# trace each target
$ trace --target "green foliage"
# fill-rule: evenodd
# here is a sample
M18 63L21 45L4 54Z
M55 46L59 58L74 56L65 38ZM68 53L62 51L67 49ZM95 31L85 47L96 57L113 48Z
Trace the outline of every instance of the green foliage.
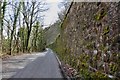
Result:
M66 48L65 43L63 44L61 37L59 37L55 40L57 41L49 46L52 46L49 48L52 48L58 55L61 61L62 61L70 65L74 68L76 69L79 74L79 76L80 76L84 79L92 79L92 80L96 79L100 80L98 79L105 79L110 80L107 75L103 74L101 67L103 64L104 63L100 64L99 68L100 66L100 71L92 72L89 70L89 62L88 64L90 57L90 55L83 53L82 53L78 55L76 55L70 54L70 50ZM116 65L109 65L110 67L111 74L113 74L118 70L118 66ZM87 49L91 50L95 47L92 46L94 46L92 42L91 42L87 44L85 44ZM94 61L97 61L98 57L97 59L97 55L96 55L92 57L93 63L90 63L94 65L92 66L99 65ZM100 49L101 50L105 52L108 50L102 43L99 47Z
M61 25L61 29L64 30L66 28L68 21L68 17L65 17L65 18L62 23Z
M95 16L95 20L99 21L107 14L105 10L103 9L101 9Z
M20 37L20 41L21 45L20 45L22 49L21 50L23 49L23 53L24 51L27 38L27 28L23 27L22 26L19 30L19 35L18 36Z
M114 63L110 63L109 66L110 66L110 70L111 74L115 74L116 71L118 71L118 65Z
M103 34L105 35L109 33L109 27L107 26L108 27L104 27L104 33Z
M8 53L9 47L9 42L10 40L8 39L4 39L3 42L3 52L6 53L4 52Z
M45 38L44 37L44 32L42 31L40 32L39 33L37 39L37 50L40 51L44 51L45 50L46 42Z
M91 50L92 48L93 50L94 44L91 42L90 42L86 44L86 48Z
M102 79L109 80L111 79L107 77L107 75L101 73L103 72L97 71L95 72L91 72L90 75L93 80L97 80L95 79L100 80Z
M100 20L100 18L101 14L97 14L95 17L96 20Z
M41 26L40 27L40 23L37 21L33 28L32 33L32 38L31 45L32 51L41 51L45 50L46 42L45 37L45 33Z

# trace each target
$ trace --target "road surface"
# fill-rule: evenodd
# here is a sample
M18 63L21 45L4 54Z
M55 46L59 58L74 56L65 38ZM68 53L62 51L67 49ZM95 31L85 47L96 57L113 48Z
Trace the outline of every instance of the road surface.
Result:
M3 67L2 65L3 69L2 74L3 74L3 78L63 78L60 70L58 62L56 58L56 57L52 51L53 50L48 49L46 52L41 53L37 53L26 55L23 56L23 55L16 57L18 58L14 58L4 61L3 62Z

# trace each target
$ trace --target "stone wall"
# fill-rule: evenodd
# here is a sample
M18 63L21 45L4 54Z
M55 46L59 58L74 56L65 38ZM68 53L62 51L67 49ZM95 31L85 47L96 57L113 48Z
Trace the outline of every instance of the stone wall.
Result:
M120 71L119 67L117 66L120 66L120 7L120 3L100 3L102 2L94 3L83 3L78 2L73 3L71 8L61 27L61 34L53 45L54 45L55 50L60 56L61 58L63 55L65 60L66 62L67 58L66 56L71 55L76 56L82 54L85 54L89 56L89 57L88 61L86 61L88 64L89 68L91 67L101 72L106 74L110 74L114 76L118 76L118 74ZM76 64L74 65L77 65L77 61ZM74 58L77 59L76 57ZM115 67L114 69L112 68ZM62 49L59 49L60 48Z

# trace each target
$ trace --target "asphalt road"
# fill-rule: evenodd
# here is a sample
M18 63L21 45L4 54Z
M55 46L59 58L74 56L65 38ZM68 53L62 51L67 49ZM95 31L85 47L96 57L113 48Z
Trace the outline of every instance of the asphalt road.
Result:
M22 60L27 59L26 62L26 64L24 63L24 67L23 65L18 67L23 67L23 68L20 69L13 72L17 72L13 74L9 77L12 78L63 78L60 70L58 62L56 58L56 57L52 51L53 50L48 49L46 52L42 53L36 53L37 55L33 57L33 56L32 54L28 56L27 55L24 59L23 57ZM4 69L3 72L5 72L4 70L6 69ZM25 61L22 61L24 62L25 62ZM4 63L5 65L5 62Z

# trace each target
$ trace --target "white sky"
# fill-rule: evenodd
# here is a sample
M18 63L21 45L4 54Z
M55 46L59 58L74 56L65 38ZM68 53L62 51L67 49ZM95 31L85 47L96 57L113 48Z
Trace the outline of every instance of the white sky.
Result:
M46 0L46 2L47 2L49 6L49 10L42 14L45 14L44 22L46 28L47 27L52 24L57 20L58 20L58 13L60 10L60 8L58 8L58 4L64 0Z

